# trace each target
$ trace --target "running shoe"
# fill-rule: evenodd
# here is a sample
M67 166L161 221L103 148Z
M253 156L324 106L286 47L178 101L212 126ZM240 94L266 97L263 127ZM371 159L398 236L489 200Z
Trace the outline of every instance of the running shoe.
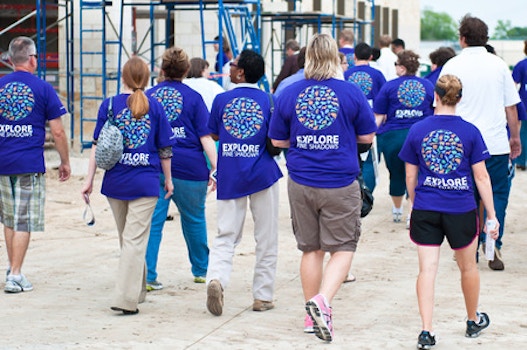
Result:
M419 336L418 339L417 348L420 349L430 349L436 344L435 335L427 331L422 331Z
M31 291L33 290L33 285L27 279L23 274L17 275L11 275L11 274L7 276L4 291L7 293L17 293Z
M309 300L306 304L306 310L313 320L314 324L314 330L315 334L318 338L328 342L332 341L334 334L333 330L332 317L332 309L328 304L325 297L321 294L317 294L316 296Z
M314 333L314 324L313 320L309 314L307 314L305 315L304 326L304 333Z
M156 280L154 281L152 281L148 282L147 280L146 287L147 291L151 291L164 289L162 283Z
M479 319L478 322L476 322L471 320L467 320L466 337L470 337L473 338L478 337L481 331L486 328L490 325L490 320L487 314L485 313L477 313Z

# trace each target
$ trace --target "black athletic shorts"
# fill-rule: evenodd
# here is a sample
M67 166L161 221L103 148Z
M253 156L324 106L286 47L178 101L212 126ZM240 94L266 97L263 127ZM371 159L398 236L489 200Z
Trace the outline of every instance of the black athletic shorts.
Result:
M441 246L445 235L452 249L461 249L471 244L474 239L479 236L479 220L476 210L459 214L448 214L435 211L417 210L413 209L411 214L410 227L410 237L417 245L424 245Z

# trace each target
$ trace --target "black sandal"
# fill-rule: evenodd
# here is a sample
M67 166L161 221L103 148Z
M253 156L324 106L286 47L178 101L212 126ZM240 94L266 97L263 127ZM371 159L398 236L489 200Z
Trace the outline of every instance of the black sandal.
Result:
M139 313L139 309L133 310L128 310L117 307L111 307L111 310L116 311L120 311L124 314L122 315L134 315Z

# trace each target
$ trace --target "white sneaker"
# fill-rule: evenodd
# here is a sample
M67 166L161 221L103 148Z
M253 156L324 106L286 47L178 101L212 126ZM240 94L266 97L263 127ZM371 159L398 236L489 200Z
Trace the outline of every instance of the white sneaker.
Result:
M403 208L398 208L392 207L393 222L400 222L402 217L402 212Z
M13 275L9 274L7 278L4 290L7 293L17 293L29 291L33 290L33 286L27 279L23 274L17 275Z

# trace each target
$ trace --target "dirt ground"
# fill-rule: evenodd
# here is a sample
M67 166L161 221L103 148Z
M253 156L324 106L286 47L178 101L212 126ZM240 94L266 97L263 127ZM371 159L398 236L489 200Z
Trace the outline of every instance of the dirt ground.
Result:
M48 161L46 232L33 234L23 270L34 286L33 292L12 295L1 293L0 298L0 349L194 349L312 349L329 346L335 349L415 349L420 323L415 292L415 281L418 269L415 246L409 239L404 223L392 223L390 202L387 192L387 174L383 164L380 168L381 183L375 191L375 207L363 221L363 233L352 267L358 281L343 285L333 303L335 340L328 346L313 335L303 333L304 306L299 277L299 254L291 230L285 177L281 180L280 217L280 243L275 298L276 309L260 313L252 311L251 283L254 260L251 215L247 216L244 239L236 250L231 284L225 291L224 315L216 317L207 312L205 305L206 293L205 284L194 284L175 206L170 208L176 220L167 222L159 259L159 279L166 287L162 290L149 293L137 316L120 316L109 309L119 253L116 229L106 198L99 193L102 172L97 173L92 203L97 223L90 228L82 220L84 205L79 193L86 171L88 151L72 157L73 176L67 183L59 183L54 169L57 161L52 155ZM527 283L524 261L527 244L525 219L520 219L525 211L524 195L527 184L527 172L519 172L514 180L509 206L503 252L506 269L500 272L490 270L485 261L480 261L481 281L480 310L489 313L492 325L477 339L464 338L465 314L458 270L447 243L443 246L436 288L435 330L438 341L437 349L502 349L527 344L527 320L524 307ZM212 194L206 201L210 243L216 231L216 199ZM2 234L0 256L7 261Z

